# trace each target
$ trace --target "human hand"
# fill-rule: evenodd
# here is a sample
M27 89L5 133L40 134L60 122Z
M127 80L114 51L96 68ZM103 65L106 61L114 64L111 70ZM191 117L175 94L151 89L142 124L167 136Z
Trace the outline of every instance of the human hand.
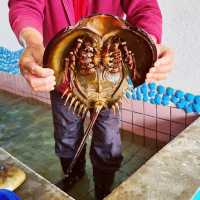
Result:
M51 69L42 67L42 63L44 51L44 46L41 44L33 44L35 45L30 45L26 47L20 59L19 64L21 72L24 77L27 81L31 87L33 91L49 91L53 90L56 83L55 80L54 71Z
M146 77L146 81L147 83L151 82L158 81L166 79L168 74L172 69L174 62L174 55L173 51L169 48L159 44L157 46L158 58L156 62L155 62L153 67L151 69L150 67L149 73L147 73Z

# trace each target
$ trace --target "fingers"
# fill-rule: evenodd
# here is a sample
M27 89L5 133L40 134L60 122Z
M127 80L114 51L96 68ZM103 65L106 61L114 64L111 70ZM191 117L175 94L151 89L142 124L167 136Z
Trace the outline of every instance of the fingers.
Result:
M55 79L54 72L53 70L48 68L44 68L37 63L40 63L42 61L43 55L43 50L42 46L38 46L40 47L32 47L26 48L20 59L19 65L20 67L21 72L29 84L33 91L49 91L53 90L55 85L56 85Z
M20 64L20 69L23 75L25 73L30 73L33 75L40 77L47 77L52 75L53 74L53 70L48 68L44 68L41 66L40 66L42 62L44 51L44 47L41 45L34 45L36 46L27 47L23 53L20 59L19 66Z
M163 80L167 78L167 74L165 73L148 73L146 77L146 82L149 83L155 81L159 81Z
M39 48L37 45L36 47L32 47L32 55L35 59L36 62L40 65L44 64L43 63L43 59L44 51L45 50L43 46L39 46Z
M44 68L38 65L35 61L33 57L29 55L23 54L21 58L19 63L20 69L23 75L26 71L27 74L27 72L33 75L35 75L39 77L47 77L54 74L53 70L48 68Z
M40 66L33 61L32 61L28 59L26 60L25 58L23 61L23 67L21 67L22 69L22 74L25 71L30 73L30 74L34 75L38 77L46 77L50 76L54 74L54 71L53 70L48 68L44 68L41 66Z
M170 72L172 68L171 65L161 65L157 67L153 67L149 69L151 70L148 72L153 73L169 73Z
M167 78L168 73L172 70L173 62L174 64L173 55L173 51L170 49L166 47L158 45L158 60L155 62L154 67L152 67L149 71L149 72L146 76L146 82L150 82L163 80Z
M27 80L33 91L49 91L53 90L55 85L56 85L55 78L55 76L53 75L46 77L36 77L36 76L29 73L25 73L24 76L26 80Z
M146 81L149 82L158 81L165 80L167 77L169 71L171 71L167 69L169 68L167 67L163 69L158 69L154 67L150 69L149 73L147 73L146 77Z
M158 59L155 63L154 66L157 67L164 65L172 66L174 61L174 54L172 50L166 47L157 47L159 48L158 53Z

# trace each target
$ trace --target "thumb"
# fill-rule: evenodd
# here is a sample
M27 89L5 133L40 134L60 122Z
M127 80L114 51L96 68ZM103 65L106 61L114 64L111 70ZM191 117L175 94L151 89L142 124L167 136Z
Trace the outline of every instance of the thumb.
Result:
M45 49L43 45L36 45L28 48L31 48L32 55L34 59L38 64L42 66L43 64L43 59L44 51Z

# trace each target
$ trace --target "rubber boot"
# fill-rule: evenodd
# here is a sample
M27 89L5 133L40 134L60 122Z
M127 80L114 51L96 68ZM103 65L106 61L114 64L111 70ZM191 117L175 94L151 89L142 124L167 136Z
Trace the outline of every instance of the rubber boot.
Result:
M80 155L80 156L74 166L71 173L69 174L67 174L67 170L72 161L72 159L62 158L60 158L60 161L64 174L65 177L63 179L56 183L56 186L63 190L65 192L66 192L72 188L75 183L76 183L84 176L85 172L85 162L86 164L85 157L86 148L85 146L83 150Z
M112 186L114 181L115 173L113 172L106 173L98 170L94 170L93 173L94 177L95 189L95 199L97 200L101 200L107 196L109 194L110 194Z

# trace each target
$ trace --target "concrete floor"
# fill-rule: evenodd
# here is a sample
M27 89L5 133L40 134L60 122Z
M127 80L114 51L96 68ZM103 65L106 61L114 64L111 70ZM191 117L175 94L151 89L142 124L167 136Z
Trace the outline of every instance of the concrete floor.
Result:
M49 180L54 183L63 177L58 160L54 153L54 149L53 132L51 112L50 107L44 104L25 99L21 97L13 95L0 91L0 145L10 153L26 164L34 170ZM144 138L137 137L129 133L121 133L124 158L121 169L117 172L113 188L117 186L123 181L128 178L128 176L134 172L159 149L155 145L151 146L156 143L145 139L146 143L151 145L144 145ZM86 170L86 176L69 191L69 194L77 199L86 200L94 199L94 187L92 177L92 172L91 165L88 154L90 143L90 139L89 137L88 142Z

